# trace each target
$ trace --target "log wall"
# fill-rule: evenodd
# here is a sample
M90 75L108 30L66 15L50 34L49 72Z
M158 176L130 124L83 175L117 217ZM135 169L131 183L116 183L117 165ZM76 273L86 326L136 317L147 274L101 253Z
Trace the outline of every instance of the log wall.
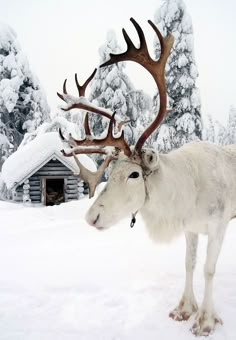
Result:
M29 194L30 192L30 199L32 203L40 203L42 200L43 182L44 178L51 177L60 178L64 178L64 189L65 203L72 200L76 200L85 196L88 192L86 185L82 182L78 176L74 176L73 172L69 169L66 166L56 159L54 160L52 159L29 178L30 189ZM16 189L14 196L14 200L19 202L23 202L23 185L19 185Z

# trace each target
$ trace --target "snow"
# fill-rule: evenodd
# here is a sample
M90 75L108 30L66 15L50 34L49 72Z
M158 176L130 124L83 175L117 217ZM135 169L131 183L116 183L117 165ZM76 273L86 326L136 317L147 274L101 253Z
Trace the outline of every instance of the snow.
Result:
M8 145L9 143L9 142L6 136L2 134L0 134L0 147L2 145L6 145L4 144Z
M68 104L62 109L66 110L73 105L79 105L89 107L89 108L91 111L96 113L98 109L99 110L103 110L102 111L110 116L112 116L113 112L110 110L100 107L97 106L92 103L86 98L82 96L78 97L73 96L68 94L63 94L64 101Z
M39 134L35 139L24 146L20 148L7 159L4 163L2 169L2 179L6 184L9 189L13 188L16 183L20 184L24 179L32 173L36 172L38 168L40 168L47 162L54 157L63 163L76 173L79 173L79 169L73 157L64 157L61 152L62 149L65 148L57 132L49 132L44 134ZM79 158L82 164L87 168L92 171L96 171L96 166L92 160L88 156L84 155L78 155Z
M178 67L180 68L186 66L188 64L188 60L186 56L183 54L179 56L178 63Z
M194 339L189 330L193 322L193 317L189 321L178 323L168 317L169 311L177 305L184 287L184 262L185 244L183 236L167 246L151 243L139 215L133 229L129 228L129 219L114 227L102 233L84 223L84 214L92 202L86 199L52 207L25 207L19 204L0 202L0 214L1 218L0 231L0 340L137 340L169 340L180 338L184 340ZM236 223L232 222L227 232L218 263L214 289L216 309L224 321L224 326L217 326L215 333L208 339L221 340L234 340L236 332L235 316L236 310L236 265L235 261ZM203 269L206 249L206 237L201 237L198 255L198 263L195 276L194 287L198 301L202 300L204 284Z
M16 104L18 97L18 91L20 86L19 77L15 77L12 79L2 79L0 83L0 86L1 96L4 103L8 112L11 112L14 108Z
M185 114L180 117L180 118L176 120L177 130L177 131L180 130L186 131L190 136L194 131L195 127L194 119L193 121L193 116L189 113L185 113Z
M16 40L14 39L18 36L17 35L13 29L9 26L6 24L2 22L0 22L0 49L10 50L9 49L10 45L12 40Z
M70 134L76 138L80 139L81 137L81 132L80 130L81 124L75 124L66 119L65 117L61 116L56 116L50 121L52 122L45 122L38 127L37 129L32 132L29 132L25 134L23 139L19 147L20 148L28 143L33 140L36 136L51 132L52 132L59 129L57 128L61 128L64 133L65 130L67 135ZM27 122L23 123L27 125Z

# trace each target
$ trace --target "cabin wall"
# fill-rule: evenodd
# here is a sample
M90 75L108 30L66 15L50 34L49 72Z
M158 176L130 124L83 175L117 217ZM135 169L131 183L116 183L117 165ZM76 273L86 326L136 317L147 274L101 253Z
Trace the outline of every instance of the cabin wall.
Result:
M23 200L23 185L21 185L17 187L13 194L13 200L17 202L22 202Z
M42 188L41 183L41 177L34 174L33 176L29 178L30 192L30 199L32 203L40 203L41 201L41 192Z
M42 194L44 190L43 187L44 178L50 177L51 178L64 178L64 190L65 202L76 200L85 196L88 192L87 186L82 182L78 176L74 176L73 172L69 169L66 166L56 159L54 160L52 159L41 168L29 178L29 198L32 203L38 203L42 202ZM24 193L23 184L15 189L14 200L19 202L23 202Z
M41 187L40 194L42 193L42 178L49 177L63 177L64 179L64 186L65 202L71 201L79 198L78 191L78 177L73 175L73 174L74 173L58 160L51 160L36 172L34 176L37 178L39 178L41 183ZM33 194L33 190L30 189L30 196L32 191ZM40 197L40 202L41 200L41 195Z

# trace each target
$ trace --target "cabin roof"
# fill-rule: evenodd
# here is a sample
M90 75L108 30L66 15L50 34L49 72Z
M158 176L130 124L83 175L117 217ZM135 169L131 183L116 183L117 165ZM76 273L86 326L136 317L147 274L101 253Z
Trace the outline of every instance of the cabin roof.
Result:
M23 183L26 179L30 177L49 161L53 158L56 158L73 172L79 175L79 169L73 157L64 157L60 150L65 148L57 132L50 132L39 135L35 139L24 146L18 148L18 150L11 155L4 163L2 169L2 174L1 179L5 182L8 189L11 189ZM92 159L83 154L78 156L82 164L91 171L96 171L96 166Z

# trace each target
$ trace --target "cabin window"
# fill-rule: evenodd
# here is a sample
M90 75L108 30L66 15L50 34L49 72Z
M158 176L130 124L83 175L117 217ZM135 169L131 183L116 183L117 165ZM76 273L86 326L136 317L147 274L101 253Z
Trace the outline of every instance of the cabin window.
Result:
M55 205L60 203L65 202L64 187L64 178L46 178L46 201L46 205L49 206Z

